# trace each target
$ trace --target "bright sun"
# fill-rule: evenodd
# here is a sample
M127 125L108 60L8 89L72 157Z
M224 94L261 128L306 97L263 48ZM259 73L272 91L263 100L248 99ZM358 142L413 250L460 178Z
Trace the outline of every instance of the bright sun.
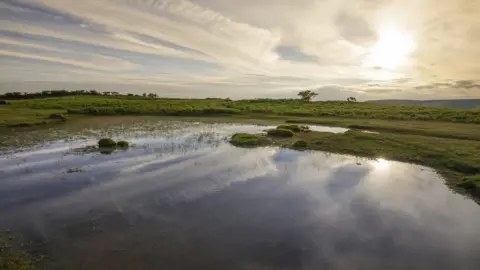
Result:
M412 37L405 33L392 29L385 29L379 32L379 38L376 44L372 48L369 57L368 64L372 66L377 67L389 69L393 69L398 67L404 63L409 54L413 51L414 47L414 43Z

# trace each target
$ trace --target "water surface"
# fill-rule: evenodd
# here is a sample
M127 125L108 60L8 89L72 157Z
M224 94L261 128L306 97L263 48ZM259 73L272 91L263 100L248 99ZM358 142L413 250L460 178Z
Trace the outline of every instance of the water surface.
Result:
M48 258L46 264L52 269L478 269L480 241L480 208L474 202L450 191L434 171L424 167L382 160L371 160L319 152L302 152L271 147L251 149L236 148L226 142L234 132L260 132L270 127L253 125L150 120L138 121L127 119L85 123L4 135L2 139L18 141L18 148L3 148L0 160L0 227L20 232L39 245ZM125 139L135 144L132 149L108 154L76 152L77 148L93 144L102 136Z

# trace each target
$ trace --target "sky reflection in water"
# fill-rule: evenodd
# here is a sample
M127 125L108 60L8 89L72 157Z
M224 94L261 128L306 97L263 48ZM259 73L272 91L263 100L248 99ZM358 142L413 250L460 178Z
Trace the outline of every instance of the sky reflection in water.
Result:
M480 247L480 208L470 200L451 192L435 172L427 168L383 160L369 160L317 152L302 152L272 148L241 149L231 146L225 141L233 132L261 132L265 126L172 122L140 122L116 127L120 138L134 142L136 146L130 150L109 155L72 153L71 149L94 143L98 137L114 131L115 127L71 130L58 127L56 132L79 138L75 140L55 140L41 146L26 147L22 152L10 153L0 158L0 227L14 229L47 243L44 248L52 262L51 269L478 269L480 259L477 255ZM82 172L66 173L69 168L81 168Z

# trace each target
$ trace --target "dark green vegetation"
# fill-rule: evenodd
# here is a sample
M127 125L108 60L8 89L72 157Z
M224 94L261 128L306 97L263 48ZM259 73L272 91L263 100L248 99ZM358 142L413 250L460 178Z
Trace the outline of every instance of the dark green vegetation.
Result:
M265 136L250 134L242 133L238 133L233 135L230 141L230 143L236 146L248 147L255 146L259 146L266 145L270 143L270 140L264 137Z
M99 148L101 148L106 147L104 148L111 147L116 147L117 145L117 144L113 139L109 138L103 138L99 140L98 143Z
M378 134L367 133L360 131L350 130L343 134L337 134L325 132L305 132L295 133L293 137L271 137L271 145L289 148L301 148L312 150L317 150L335 153L348 154L362 157L381 158L412 163L432 167L445 177L449 186L457 190L471 194L476 197L480 196L480 142L475 141L441 138L413 135L384 133Z
M458 186L464 188L473 192L476 197L480 196L480 174L478 174L474 175L465 177L464 178L462 181L457 184Z
M117 142L110 138L103 138L98 141L97 145L91 145L79 148L73 149L72 152L76 154L97 153L108 155L113 153L117 150L126 150L130 147L134 146L128 142L123 140ZM75 169L70 169L66 172L69 173L81 172L84 170L73 168Z
M4 94L0 94L0 104L2 104L1 100L10 100L29 99L33 99L55 97L80 96L123 96L118 92L99 92L95 90L75 90L71 91L67 90L45 90L38 92L9 92ZM157 94L151 93L145 93L141 95L127 94L122 95L125 96L132 97L134 96L139 97L158 98Z
M277 127L274 129L267 130L267 134L270 136L285 137L293 137L294 133L305 132L310 132L310 130L308 126L302 126L290 124L291 125L281 125Z
M98 150L101 154L112 154L115 150L119 149L123 149L124 150L129 148L130 144L126 141L122 140L117 142L110 138L103 138L98 141L98 148L90 147L82 148L87 152L94 152Z
M121 140L123 141L118 141L117 143L117 147L125 149L129 147L129 143L127 141Z

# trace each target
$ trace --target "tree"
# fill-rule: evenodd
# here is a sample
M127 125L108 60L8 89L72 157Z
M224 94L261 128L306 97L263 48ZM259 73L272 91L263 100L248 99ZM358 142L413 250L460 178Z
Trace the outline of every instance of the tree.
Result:
M347 100L349 102L356 102L357 101L355 97L348 97Z
M306 90L298 93L298 96L300 96L300 99L305 102L310 102L312 98L318 95L318 94L310 90Z

